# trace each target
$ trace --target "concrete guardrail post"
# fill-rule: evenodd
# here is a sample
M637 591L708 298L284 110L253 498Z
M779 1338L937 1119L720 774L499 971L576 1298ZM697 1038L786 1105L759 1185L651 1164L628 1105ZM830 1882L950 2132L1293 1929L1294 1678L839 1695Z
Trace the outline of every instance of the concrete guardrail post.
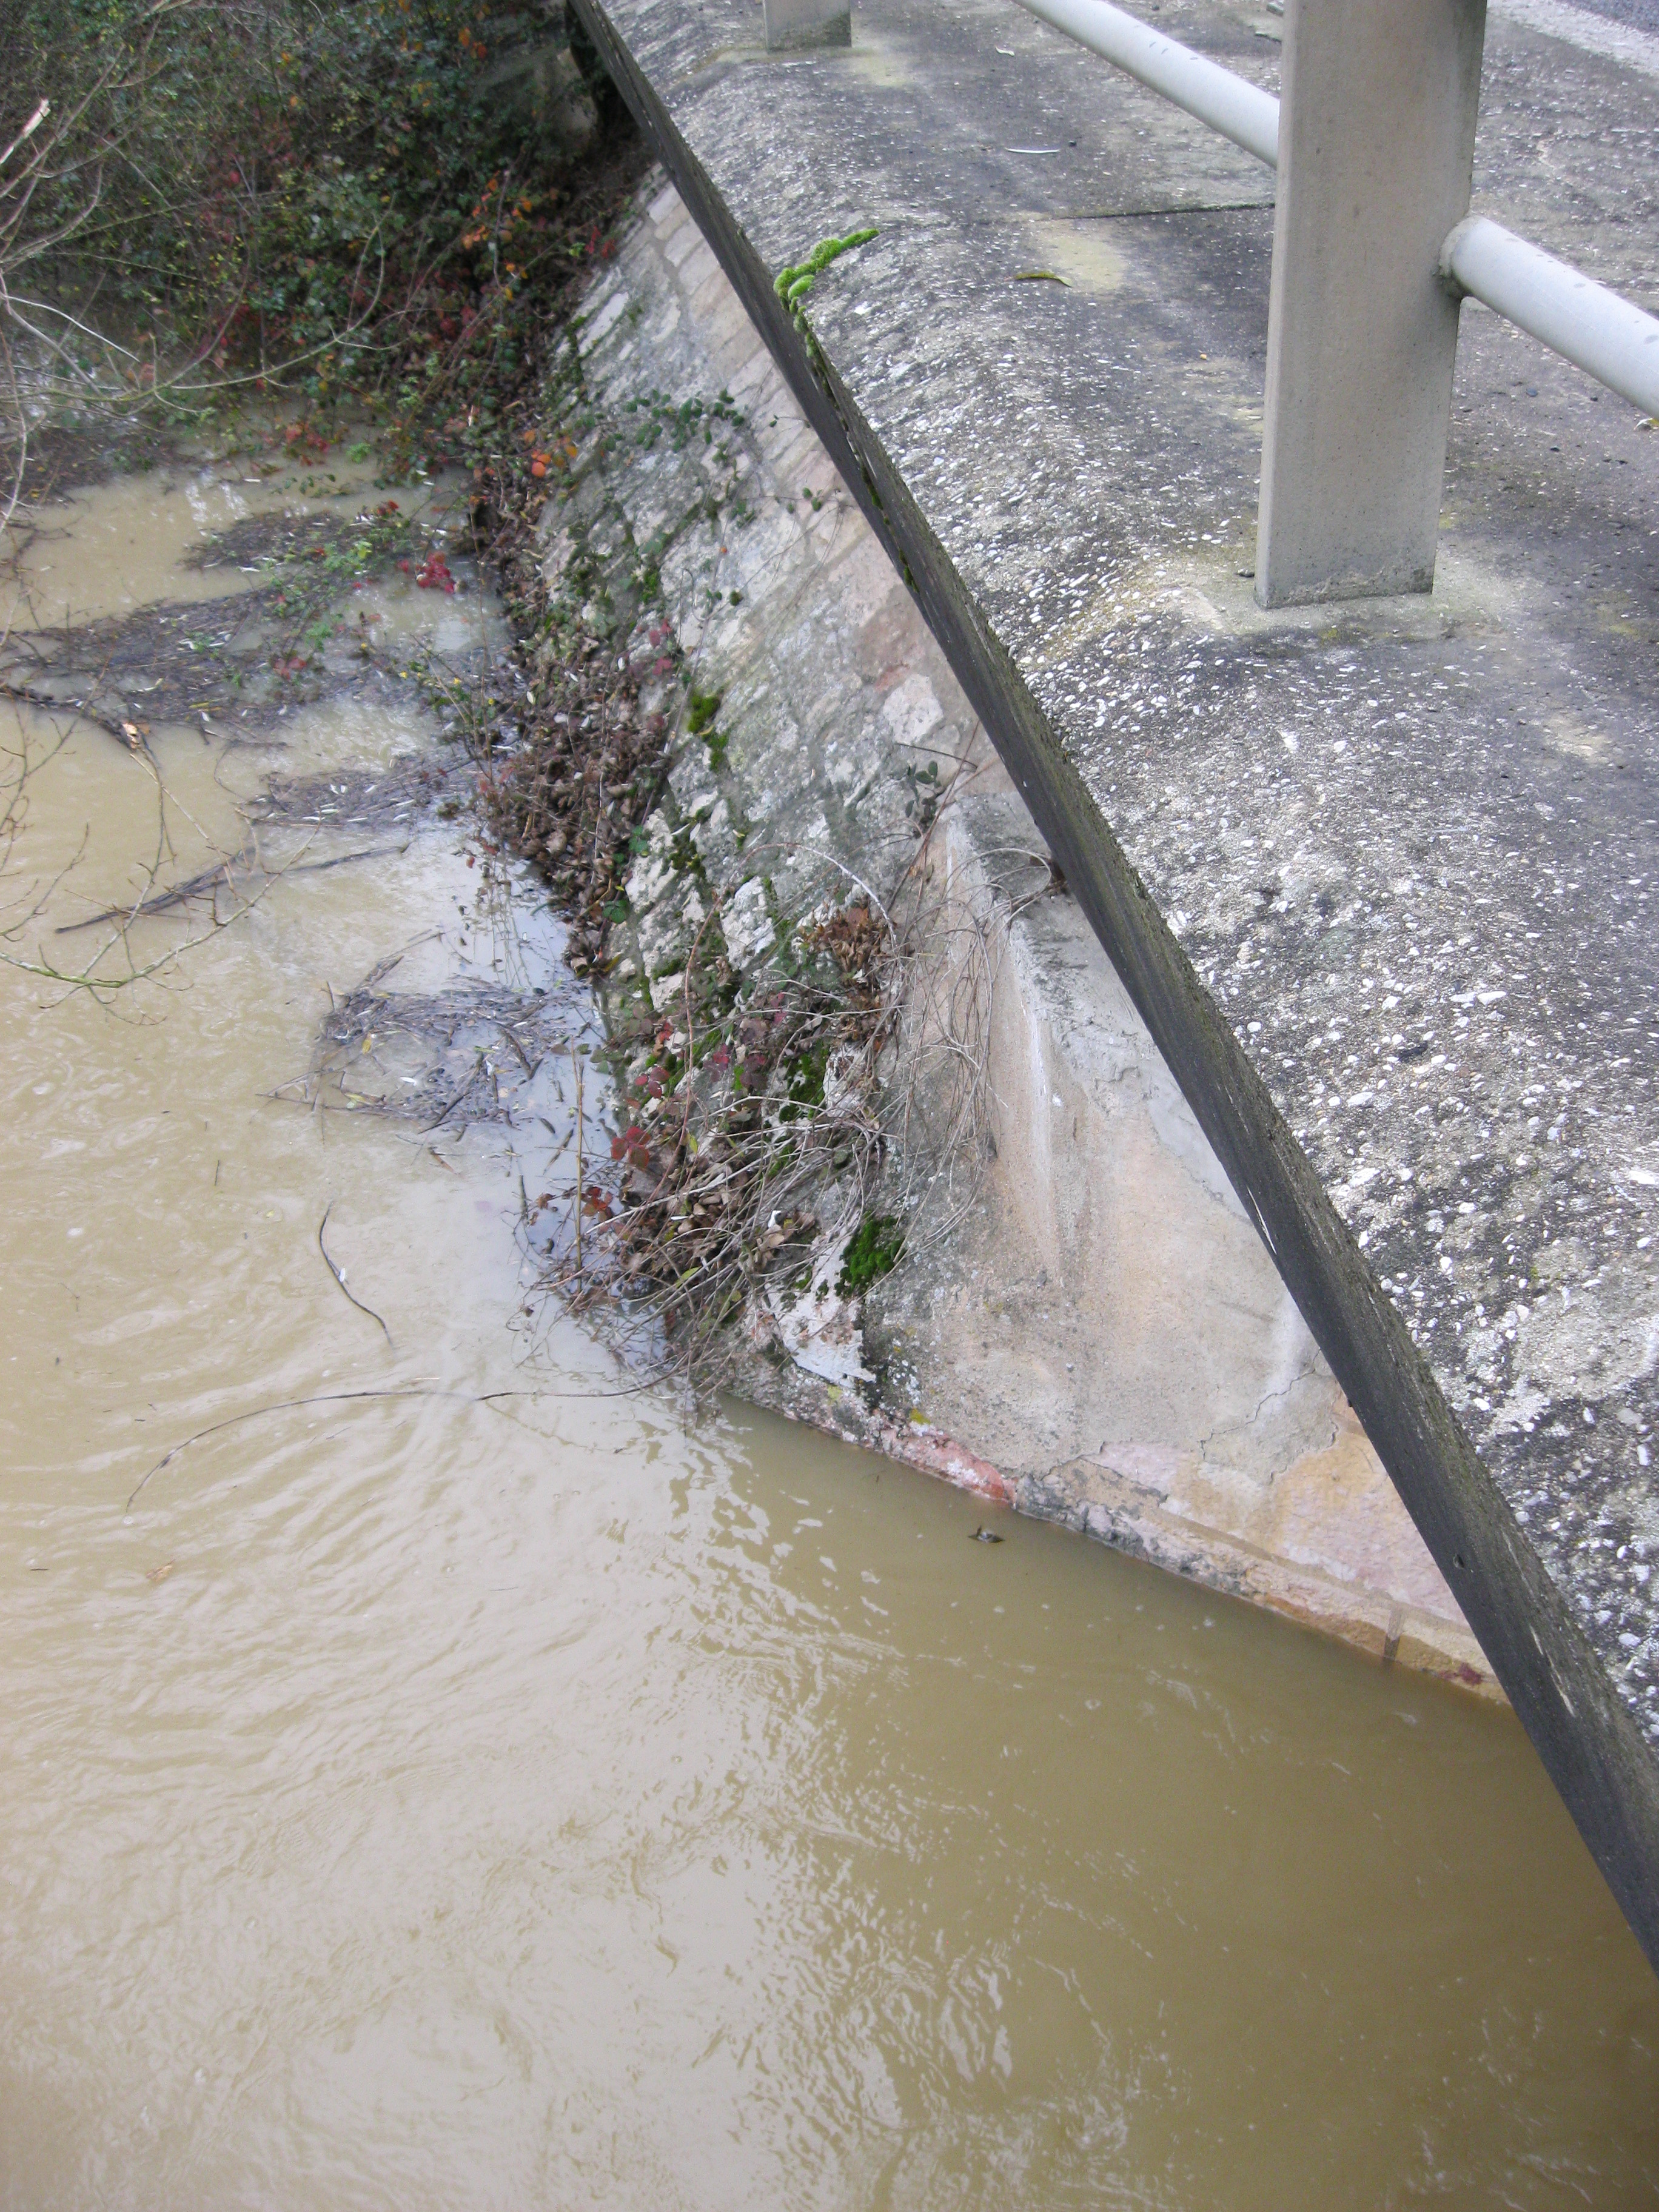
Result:
M1277 201L1271 285L1255 592L1264 607L1431 588L1458 325L1458 298L1439 272L1443 242L1468 211L1485 21L1485 0L1289 0L1282 66Z

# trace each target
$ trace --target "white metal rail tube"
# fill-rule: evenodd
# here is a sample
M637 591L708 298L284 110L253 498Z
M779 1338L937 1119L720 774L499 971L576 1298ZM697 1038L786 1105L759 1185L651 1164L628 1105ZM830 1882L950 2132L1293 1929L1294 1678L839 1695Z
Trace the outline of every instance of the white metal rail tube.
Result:
M1659 416L1659 319L1486 217L1471 217L1453 229L1442 252L1441 269L1449 279L1645 412ZM1278 165L1279 102L1273 95L1151 27L1106 0L1018 0L1028 11L1136 78L1272 167Z
M1659 416L1659 321L1615 293L1486 217L1474 216L1455 227L1442 248L1441 271L1461 289L1582 368L1647 414Z
M1279 102L1273 96L1186 46L1158 33L1107 0L1020 0L1020 5L1081 45L1119 67L1269 166L1277 166Z

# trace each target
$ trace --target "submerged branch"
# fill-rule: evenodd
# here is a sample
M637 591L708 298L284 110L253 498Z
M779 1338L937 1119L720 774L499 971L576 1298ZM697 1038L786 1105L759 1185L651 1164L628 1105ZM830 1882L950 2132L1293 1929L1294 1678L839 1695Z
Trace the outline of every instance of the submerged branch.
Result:
M325 1234L334 1201L331 1200L321 1219L317 1234L318 1246L325 1264L342 1292L352 1305L378 1324L385 1335L389 1347L395 1352L395 1346L388 1326L380 1315L350 1291L343 1273L333 1260L326 1247Z
M148 1484L191 1447L214 1436L278 1413L305 1409L317 1405L379 1401L447 1400L477 1405L489 1405L504 1401L562 1394L514 1389L479 1394L435 1385L410 1384L307 1395L247 1410L209 1425L181 1440L151 1467L128 1496L125 1510L129 1513Z

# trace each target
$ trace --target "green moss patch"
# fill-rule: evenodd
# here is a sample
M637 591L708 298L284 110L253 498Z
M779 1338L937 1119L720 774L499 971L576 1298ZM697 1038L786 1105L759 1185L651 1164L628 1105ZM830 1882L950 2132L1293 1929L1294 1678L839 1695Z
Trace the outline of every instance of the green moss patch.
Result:
M865 1291L870 1284L892 1269L901 1255L905 1240L902 1226L890 1216L867 1214L846 1249L837 1286L842 1295L856 1295Z

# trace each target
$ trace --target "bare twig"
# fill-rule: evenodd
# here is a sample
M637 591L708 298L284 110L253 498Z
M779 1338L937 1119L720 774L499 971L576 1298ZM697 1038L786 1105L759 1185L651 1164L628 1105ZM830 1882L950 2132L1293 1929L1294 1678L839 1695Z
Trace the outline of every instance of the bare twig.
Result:
M331 1200L319 1224L316 1237L319 1250L330 1272L343 1293L352 1305L373 1320L380 1327L390 1348L395 1352L395 1346L388 1327L382 1316L350 1291L343 1274L328 1251L325 1239L325 1233L334 1200Z
M130 750L149 750L143 733L134 721L105 714L84 701L58 697L37 688L0 678L0 696L52 714L65 714L90 723L109 733Z
M527 1389L507 1389L479 1394L437 1386L414 1384L307 1395L246 1410L198 1430L172 1448L149 1468L128 1497L125 1509L128 1513L149 1482L189 1449L210 1437L272 1414L321 1405L376 1401L449 1400L484 1406L508 1400L562 1395Z
M81 921L57 926L54 934L69 935L123 917L127 921L155 917L216 889L222 882L228 889L231 884L230 862L222 861L184 882L143 901L137 908L109 908ZM318 861L295 861L269 873L273 878L320 872L384 856L390 848L364 849Z
M576 1154L574 1227L576 1273L580 1279L583 1269L582 1244L584 1193L583 1140L583 1066L577 1048L574 1042L571 1048L575 1089L575 1140Z

